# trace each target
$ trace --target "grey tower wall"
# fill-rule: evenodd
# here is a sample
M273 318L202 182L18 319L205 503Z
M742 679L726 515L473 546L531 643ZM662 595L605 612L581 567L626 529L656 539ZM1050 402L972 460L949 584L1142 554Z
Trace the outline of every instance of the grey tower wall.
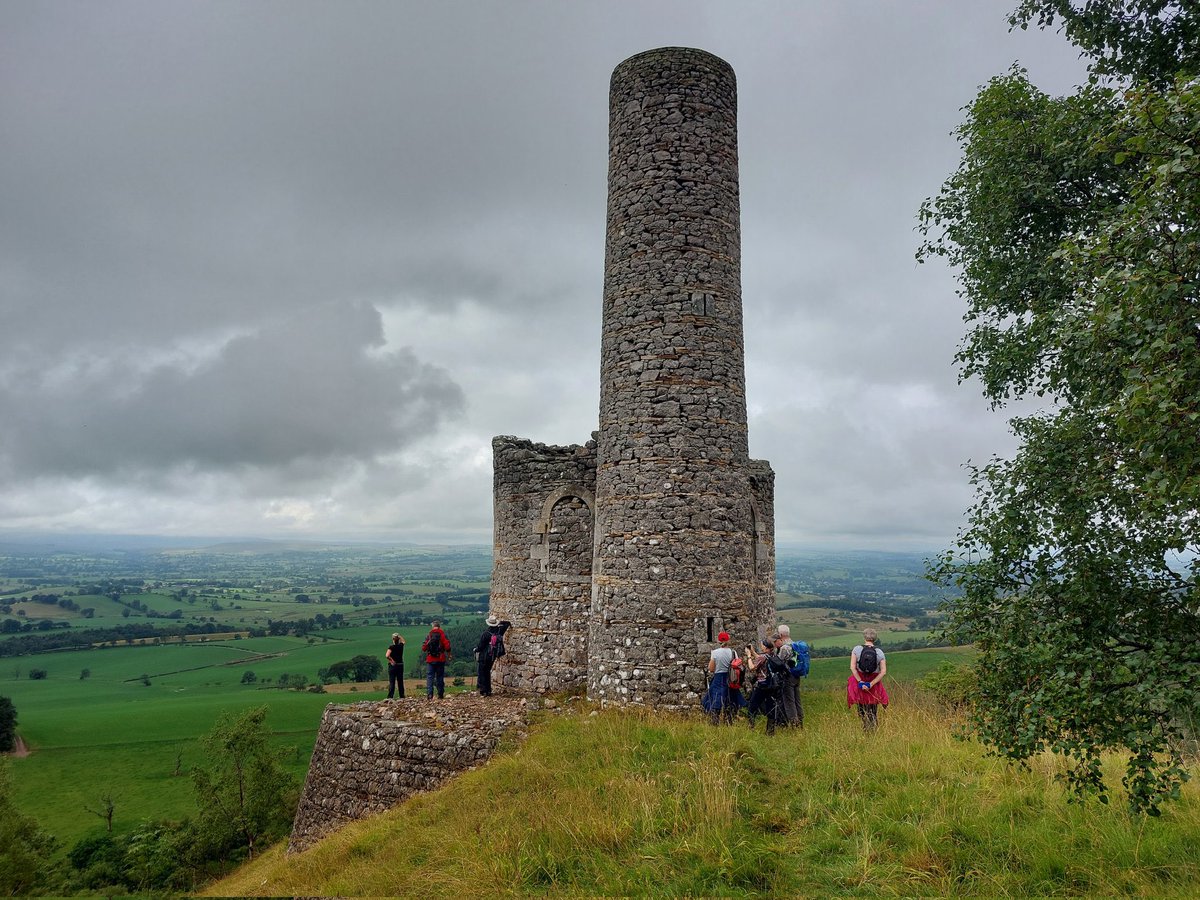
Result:
M514 623L505 640L507 653L493 670L493 685L524 691L542 692L583 688L587 670L587 622L591 599L591 572L593 548L593 517L596 461L594 440L583 446L550 446L503 435L493 439L494 473L494 539L490 607L498 615Z
M494 546L491 610L515 624L507 639L508 654L493 672L494 685L540 692L586 687L593 700L693 708L703 688L708 653L718 632L728 628L739 645L759 635L775 620L774 475L768 463L748 459L742 328L735 77L727 63L701 50L666 48L636 55L616 68L611 82L609 197L602 335L600 429L585 446L556 447L512 437L494 438Z
M740 240L735 75L728 64L705 51L665 47L634 56L615 68L610 85L609 180L596 489L595 553L588 645L588 693L594 700L693 708L705 685L704 667L716 633L728 629L739 645L755 637L774 612L773 481L768 464L748 460L740 276Z

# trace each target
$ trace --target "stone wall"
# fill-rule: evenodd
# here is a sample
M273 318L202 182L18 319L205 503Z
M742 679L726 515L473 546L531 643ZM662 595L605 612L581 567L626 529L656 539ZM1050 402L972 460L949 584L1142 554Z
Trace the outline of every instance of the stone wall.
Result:
M587 672L587 623L591 599L595 473L595 441L582 446L549 446L507 436L494 438L494 542L490 610L514 625L505 640L507 654L493 669L493 684L521 691L542 692L582 688Z
M451 777L487 761L506 732L524 736L527 724L526 701L457 695L440 702L412 699L326 706L289 842L289 853L305 850L333 831L350 822L390 809L410 796L436 788Z

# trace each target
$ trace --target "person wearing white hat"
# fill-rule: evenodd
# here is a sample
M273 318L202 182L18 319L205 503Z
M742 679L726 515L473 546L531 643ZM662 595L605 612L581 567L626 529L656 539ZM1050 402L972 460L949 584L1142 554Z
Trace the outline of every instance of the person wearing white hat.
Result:
M482 634L475 650L477 665L477 689L480 696L490 696L492 692L491 677L492 666L505 652L503 636L511 626L511 622L499 619L493 612L485 619L487 628Z

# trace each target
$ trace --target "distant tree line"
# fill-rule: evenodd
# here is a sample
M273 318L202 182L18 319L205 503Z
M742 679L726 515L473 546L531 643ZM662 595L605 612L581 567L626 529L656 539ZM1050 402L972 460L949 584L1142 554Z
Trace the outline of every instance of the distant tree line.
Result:
M104 628L78 629L48 633L24 633L10 637L0 642L0 657L9 657L56 650L80 650L92 648L94 644L132 640L154 637L180 637L193 634L207 634L223 632L229 629L214 623L192 624L186 626L170 627L157 626L147 623L132 623ZM7 619L0 626L0 631L7 631L7 623L15 620Z
M315 630L323 630L339 628L348 624L341 613L325 614L319 613L313 617L305 619L279 621L268 619L263 635L278 636L294 635L302 637Z
M900 641L878 641L877 645L886 652L915 650L950 646L951 642L946 638L939 636L918 638L910 638ZM852 651L852 647L833 646L835 647L815 647L809 649L812 657L822 658L849 657Z

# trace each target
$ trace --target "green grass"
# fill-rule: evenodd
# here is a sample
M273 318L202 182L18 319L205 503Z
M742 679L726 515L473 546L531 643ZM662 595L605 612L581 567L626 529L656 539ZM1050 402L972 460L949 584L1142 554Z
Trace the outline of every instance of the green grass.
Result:
M382 691L365 688L355 693L319 694L278 690L268 686L240 684L244 671L253 670L261 681L287 674L304 674L315 681L317 669L361 653L381 657L390 639L392 628L352 627L317 633L311 645L306 638L280 637L121 647L50 653L0 660L0 694L11 698L18 712L18 730L34 752L9 762L17 805L58 838L63 849L104 825L85 808L99 806L100 796L109 791L116 801L114 829L128 831L145 819L180 818L193 810L190 778L173 775L180 751L183 771L201 762L198 739L209 732L220 715L266 704L270 710L267 721L280 747L299 748L289 756L291 770L303 777L324 707L331 702L343 703L383 697ZM419 646L425 627L400 628L413 647ZM46 668L46 680L29 680L29 668ZM149 687L140 682L143 672L151 677ZM79 677L85 667L92 673L86 680Z
M1191 896L1200 878L1200 792L1193 786L1158 819L1133 818L1122 807L1067 803L1052 760L1038 760L1031 771L1018 771L951 737L952 721L924 696L899 684L877 734L864 735L837 685L833 666L824 666L805 693L807 728L770 737L742 726L717 729L693 718L614 710L548 716L537 725L528 742L435 792L342 830L306 853L285 858L279 846L208 889L211 895L365 896L540 895L554 896L1116 895Z

